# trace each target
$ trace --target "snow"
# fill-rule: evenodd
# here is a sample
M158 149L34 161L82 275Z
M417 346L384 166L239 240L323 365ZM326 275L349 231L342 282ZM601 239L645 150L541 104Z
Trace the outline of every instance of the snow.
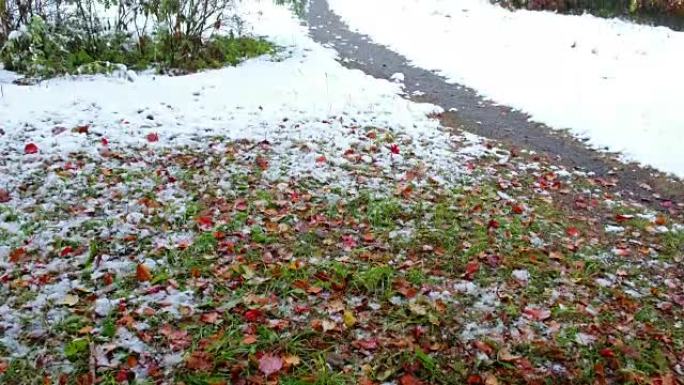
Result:
M636 160L682 177L684 173L684 158L681 154L681 143L684 138L684 117L680 112L684 104L682 95L684 82L684 32L675 32L667 28L638 25L615 19L603 19L587 15L577 16L561 15L548 12L511 11L490 4L488 0L329 0L332 9L353 29L370 36L376 43L383 44L406 57L416 66L436 71L450 81L474 88L485 97L528 113L532 119L559 129L569 128L576 136L589 138L592 145L623 153L625 160Z
M436 128L439 124L426 118L427 114L437 110L436 106L412 103L400 98L401 85L373 78L358 71L347 70L336 61L336 53L313 42L286 7L278 7L265 0L245 2L243 12L247 21L254 25L253 33L266 36L287 51L279 54L283 60L278 62L266 57L250 60L237 67L175 77L140 74L135 81L103 76L66 77L45 81L35 86L3 85L3 96L0 100L0 114L6 135L0 138L0 148L14 146L13 150L23 152L24 144L32 142L38 145L41 154L80 151L96 151L98 147L87 141L86 136L69 130L55 135L51 130L57 126L68 127L90 124L90 132L121 144L132 145L147 144L146 135L155 132L160 136L157 146L186 144L193 135L214 136L219 134L236 139L264 139L277 134L272 127L286 118L292 121L319 121L334 115L370 116L368 123L377 126ZM303 132L300 137L334 135L340 145L345 142L344 137L331 131L329 125L319 124L309 132Z

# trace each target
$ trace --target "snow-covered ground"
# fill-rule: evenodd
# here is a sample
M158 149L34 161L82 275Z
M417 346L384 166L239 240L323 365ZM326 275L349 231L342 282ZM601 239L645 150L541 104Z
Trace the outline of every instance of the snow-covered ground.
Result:
M406 57L417 66L437 71L451 81L472 87L486 97L529 113L533 119L559 129L568 128L577 135L589 137L593 145L623 152L627 160L636 160L682 177L684 173L684 156L681 150L684 139L684 116L681 112L684 107L684 32L675 32L667 28L643 26L613 19L601 19L589 15L569 16L547 12L511 11L490 4L488 0L329 0L332 9L353 29L370 36L375 42L386 45Z
M348 70L335 61L335 52L314 43L307 35L307 31L286 7L275 6L271 0L243 2L241 12L255 34L265 36L283 48L277 58L265 57L247 61L240 66L176 77L141 74L132 81L122 78L100 76L52 79L33 86L21 86L10 83L16 76L6 71L0 72L1 95L0 100L0 125L4 132L0 139L0 149L22 151L27 143L36 143L41 153L80 150L97 150L100 142L70 130L75 126L88 125L90 133L120 144L145 144L150 133L158 134L158 146L165 143L182 144L183 138L199 135L212 136L221 135L232 138L268 139L274 128L285 119L290 122L319 121L336 115L370 120L358 123L422 129L435 128L439 125L425 116L435 110L435 106L408 102L401 98L399 85L370 77L359 71ZM302 129L299 137L333 135L338 142L345 138L319 124L308 130Z

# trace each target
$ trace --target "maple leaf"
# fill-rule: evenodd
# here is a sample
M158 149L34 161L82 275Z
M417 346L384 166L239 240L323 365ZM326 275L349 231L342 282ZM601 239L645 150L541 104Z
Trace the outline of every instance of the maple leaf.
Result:
M38 152L38 146L33 143L29 143L25 145L24 152L26 154L34 154Z
M398 145L397 144L393 144L390 146L390 150L392 154L396 154L396 155L400 154L400 149Z
M102 138L101 141L101 145L104 146L108 146L109 142L107 138Z
M0 188L0 203L5 203L10 201L11 199L10 193L7 190L3 189Z
M282 361L281 357L269 354L264 354L259 360L259 370L267 377L273 374L278 372L282 369L283 365L283 361Z
M159 138L158 134L153 132L154 133L151 133L147 134L146 138L148 142L156 142L160 139Z
M136 268L136 275L137 279L141 282L148 281L152 280L153 277L150 271L149 267L143 264L138 264Z

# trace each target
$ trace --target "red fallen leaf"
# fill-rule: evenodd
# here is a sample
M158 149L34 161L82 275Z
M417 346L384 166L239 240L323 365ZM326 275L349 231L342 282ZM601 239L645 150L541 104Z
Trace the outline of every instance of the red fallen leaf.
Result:
M152 279L153 277L150 271L149 267L143 264L138 264L136 268L136 276L138 280L140 282L153 280Z
M64 257L72 253L73 252L73 248L70 246L66 246L61 250L60 255L62 257Z
M374 350L378 348L379 346L379 342L377 338L371 338L367 339L357 340L352 342L352 346L353 346L359 349L368 350Z
M303 314L309 312L310 308L308 306L302 305L296 305L294 308L295 313L298 314Z
M259 360L259 370L267 377L273 374L278 372L282 369L283 365L283 361L282 361L281 357L268 354L264 354Z
M318 157L317 156L316 161L318 163L324 163L328 160L327 159L324 155L322 155Z
M19 247L19 248L12 250L9 255L9 261L12 262L18 262L25 254L26 256L26 251L24 247Z
M471 261L466 265L466 269L465 278L471 280L472 279L479 269L479 262L477 261Z
M235 202L235 209L239 211L246 211L248 207L247 203L244 199L240 199Z
M357 246L357 243L353 236L349 235L343 235L342 237L342 241L345 247L349 248L353 248Z
M496 220L493 220L493 219L489 221L488 225L488 229L498 229L500 227L500 223Z
M257 156L256 161L257 166L261 169L264 170L268 169L269 165L269 163L267 159L265 157L261 156Z
M102 138L101 141L101 145L104 146L108 146L109 142L107 138Z
M213 227L213 221L211 217L207 216L201 216L196 219L196 220L200 228L204 230L208 229L212 227Z
M156 142L160 139L159 138L157 133L151 133L147 134L146 138L148 142Z
M125 369L120 369L115 376L115 380L120 383L129 381L128 380L128 371Z
M548 310L534 308L527 306L523 311L524 314L529 318L538 321L542 321L551 317L551 312Z
M615 355L613 351L609 348L604 348L599 351L600 355L606 358L611 358L615 357Z
M393 144L390 146L390 150L392 154L396 154L396 155L400 154L400 149L398 145L397 144Z
M219 317L219 313L217 312L211 312L207 313L204 313L200 318L201 321L206 323L213 324L217 323Z
M244 314L245 319L250 322L255 322L262 318L263 317L263 313L258 309L249 309L251 310L247 310Z
M11 199L10 193L6 190L4 189L0 189L0 203L5 203L10 201Z
M524 207L520 204L514 204L512 207L512 212L515 214L519 215L524 213Z
M575 227L570 227L566 229L566 234L571 237L573 237L575 238L580 236L580 231Z
M109 285L111 285L114 281L113 277L111 273L108 272L104 274L102 278L104 284L108 286Z
M209 371L213 369L213 361L211 356L207 352L201 351L195 351L186 361L186 368L199 371Z
M34 154L38 152L38 146L33 143L29 143L25 145L24 152L26 154Z
M417 378L412 375L407 373L402 376L399 380L400 385L421 385L424 383L419 379Z
M81 125L83 126L78 126L73 129L74 132L83 134L87 134L89 131L89 126L87 125Z
M470 385L478 385L482 384L482 379L479 375L473 374L472 374L468 376L467 380L467 384Z

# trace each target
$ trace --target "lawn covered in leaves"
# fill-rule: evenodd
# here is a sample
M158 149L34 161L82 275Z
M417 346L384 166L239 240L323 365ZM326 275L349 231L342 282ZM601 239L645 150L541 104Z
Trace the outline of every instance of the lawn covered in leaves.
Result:
M463 140L451 143L454 156L446 165L413 151L414 143L382 128L344 125L354 144L340 153L324 152L325 143L278 144L274 142L236 141L217 137L182 146L157 147L158 134L147 135L150 146L128 148L93 137L101 152L41 156L39 148L19 148L0 164L19 188L0 191L0 383L9 385L48 384L284 384L288 385L397 384L674 384L684 373L684 291L682 280L683 230L679 205L665 201L657 212L619 197L610 180L554 167L546 159L486 145L468 148ZM313 167L301 169L302 158L312 161Z

